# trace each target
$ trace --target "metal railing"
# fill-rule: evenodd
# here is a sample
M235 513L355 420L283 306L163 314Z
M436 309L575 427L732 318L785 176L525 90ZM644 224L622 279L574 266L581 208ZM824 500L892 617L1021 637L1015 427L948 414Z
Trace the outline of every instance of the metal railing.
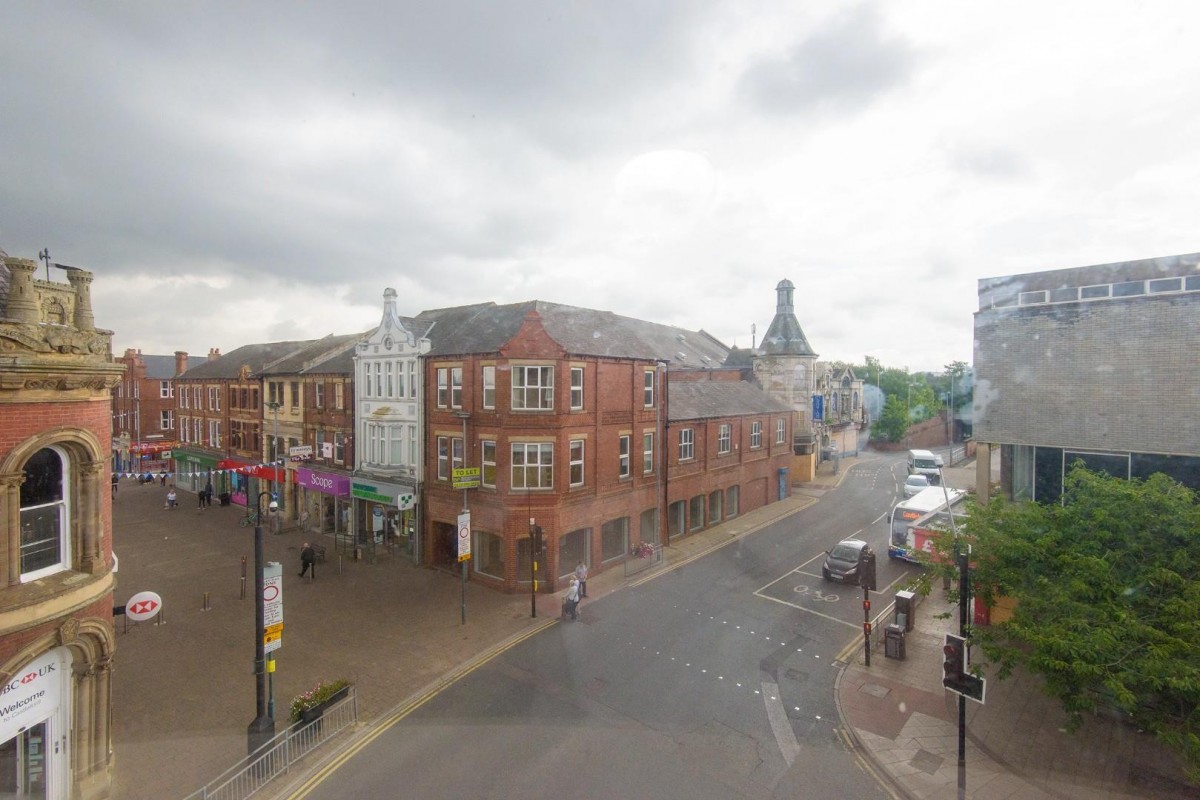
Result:
M663 551L661 545L653 545L653 554L647 557L639 557L635 555L631 555L624 561L624 573L625 577L629 577L657 565L663 563Z
M287 773L299 761L326 741L358 722L356 696L352 688L346 698L326 708L320 716L306 723L289 726L251 756L190 795L183 800L244 800L251 797L277 777Z

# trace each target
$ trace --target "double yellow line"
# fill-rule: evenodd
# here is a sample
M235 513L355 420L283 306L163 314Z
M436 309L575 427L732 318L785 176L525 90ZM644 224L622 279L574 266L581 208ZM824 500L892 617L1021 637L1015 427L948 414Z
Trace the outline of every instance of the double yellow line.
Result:
M306 779L303 783L287 796L291 800L300 800L304 798L342 766L389 729L412 713L448 687L475 670L481 667L503 653L558 622L558 618L553 618L499 645L494 649L466 663L454 671L446 675L422 693L408 700L387 716L375 723L372 730L336 756Z

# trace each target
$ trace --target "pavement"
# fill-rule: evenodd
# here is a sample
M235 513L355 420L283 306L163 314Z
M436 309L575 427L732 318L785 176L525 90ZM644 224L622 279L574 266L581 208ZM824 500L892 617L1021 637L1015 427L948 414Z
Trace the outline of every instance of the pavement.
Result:
M155 620L133 623L118 616L113 695L114 786L120 800L184 798L245 757L248 725L255 718L253 566L253 529L239 525L245 509L233 506L198 509L195 496L180 491L180 508L163 509L166 488L122 480L113 504L114 550L120 559L115 604L144 589L159 592L165 609ZM291 698L323 680L344 678L354 683L360 726L311 756L311 770L395 711L445 686L468 669L543 627L557 624L562 592L537 595L535 617L529 594L507 595L461 581L459 575L415 565L397 554L359 561L338 552L332 537L297 530L264 534L264 559L283 564L284 635L270 689L281 731ZM1184 780L1177 761L1151 738L1114 719L1095 718L1074 735L1062 731L1063 715L1030 676L1017 675L1004 682L989 681L985 706L969 703L967 747L967 798L1117 798L1200 797ZM947 604L937 591L919 605L903 662L873 651L872 667L865 667L861 645L842 663L835 688L846 742L895 797L954 798L957 782L957 698L940 687L942 633L955 623L937 617ZM620 565L588 578L589 601L681 566L814 503L876 454L842 458L839 473L823 469L811 484L795 487L794 496L669 543L660 563L630 574ZM304 540L325 545L328 553L313 579L299 577L299 552ZM951 486L967 485L974 480L973 464L947 470ZM301 777L275 786L280 797Z

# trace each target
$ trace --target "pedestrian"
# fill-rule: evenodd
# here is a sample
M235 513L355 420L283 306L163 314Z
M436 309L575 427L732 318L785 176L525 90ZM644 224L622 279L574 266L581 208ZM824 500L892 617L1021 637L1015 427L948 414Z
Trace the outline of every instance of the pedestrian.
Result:
M314 548L308 542L304 542L300 554L302 569L298 576L303 577L311 568L311 577L315 581L315 564L316 556Z
M574 573L579 583L580 593L580 598L587 598L586 587L588 573L588 569L585 563L581 559L578 563Z
M167 494L167 505L170 510L174 510L176 506L177 496L174 485L172 485Z
M570 582L569 588L566 594L567 611L574 622L577 618L577 611L580 598L578 579L572 576Z
M213 487L210 481L206 485L203 491L204 497L204 507L206 508L211 506L211 502L213 495Z
M198 506L197 509L198 513L204 508L205 504L205 499L204 490L200 489L197 493Z
M167 477L167 473L165 471L160 473L160 486L166 486Z
M112 492L113 496L117 495L119 480L117 473L113 472L111 479L111 484Z

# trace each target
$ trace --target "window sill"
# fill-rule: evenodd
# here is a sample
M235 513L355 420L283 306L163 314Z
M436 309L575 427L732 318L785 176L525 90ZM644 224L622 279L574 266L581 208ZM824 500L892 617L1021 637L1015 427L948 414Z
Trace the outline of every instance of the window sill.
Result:
M31 621L35 624L51 620L91 605L107 596L111 599L113 587L113 573L108 570L96 575L92 575L74 570L66 570L22 584L11 586L0 592L0 635L29 628Z

